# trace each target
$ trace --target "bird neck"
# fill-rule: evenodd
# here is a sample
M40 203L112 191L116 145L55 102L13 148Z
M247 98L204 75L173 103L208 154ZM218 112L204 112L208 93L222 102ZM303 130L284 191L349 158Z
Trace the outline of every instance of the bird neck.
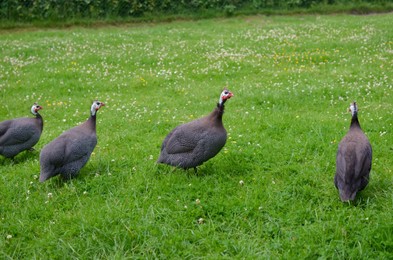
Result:
M91 127L94 132L96 129L96 114L94 115L90 115L89 120L88 118L87 122Z
M219 104L221 103L218 103L216 108L215 109L213 113L216 118L220 121L222 121L222 117L224 113L225 106L224 105L224 101L223 103Z
M360 128L360 122L359 124L357 113L354 113L352 117L351 122L350 128L356 127Z
M36 113L36 115L35 115L37 120L38 120L40 126L42 130L43 128L43 120L42 116L38 113Z

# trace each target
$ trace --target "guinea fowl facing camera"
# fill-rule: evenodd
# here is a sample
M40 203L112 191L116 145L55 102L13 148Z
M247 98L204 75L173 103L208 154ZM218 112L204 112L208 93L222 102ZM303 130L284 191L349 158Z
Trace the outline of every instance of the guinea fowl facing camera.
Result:
M160 155L157 162L185 169L194 168L196 172L196 167L207 161L218 153L222 149L226 142L227 134L222 122L222 118L224 111L224 103L234 95L229 90L224 89L221 94L216 108L207 116L178 126L167 135L162 144Z
M25 150L31 150L34 145L39 141L41 134L43 130L43 117L37 112L43 108L36 103L35 102L31 108L31 112L36 118L19 118L0 122L0 154L8 158L12 158L21 152Z
M88 120L82 124L71 129L65 132L44 147L41 152L40 157L40 183L59 174L65 179L69 179L75 177L79 171L88 161L97 143L96 128L96 115L98 110L106 104L99 101L94 101L91 107L90 116Z
M339 144L336 160L336 172L334 180L335 186L339 191L339 195L342 201L353 201L355 198L357 193L365 188L369 181L369 174L371 169L372 155L372 150L370 142L361 129L358 119L358 111L356 101L350 104L350 110L352 114L352 117L349 131Z

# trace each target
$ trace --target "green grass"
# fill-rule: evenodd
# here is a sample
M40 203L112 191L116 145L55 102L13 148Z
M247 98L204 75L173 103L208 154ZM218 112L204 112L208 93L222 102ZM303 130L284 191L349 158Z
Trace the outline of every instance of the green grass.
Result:
M215 259L220 258L283 258L384 259L393 257L393 196L391 163L393 143L392 128L393 15L387 14L363 16L261 16L98 28L46 29L9 31L0 35L0 120L29 115L30 106L36 101L45 108L41 112L45 122L44 131L34 153L24 152L12 160L0 158L0 257L6 259L56 259L193 258ZM227 102L224 123L229 135L226 146L217 156L201 166L197 173L155 164L162 141L168 132L179 124L206 115L213 110L224 85L236 95ZM91 101L97 98L108 105L99 111L97 124L98 144L89 162L75 179L67 182L54 178L39 184L39 150L64 131L87 119ZM358 101L360 122L374 149L372 176L370 183L353 204L342 204L333 183L337 145L349 127L350 115L347 110L352 100Z

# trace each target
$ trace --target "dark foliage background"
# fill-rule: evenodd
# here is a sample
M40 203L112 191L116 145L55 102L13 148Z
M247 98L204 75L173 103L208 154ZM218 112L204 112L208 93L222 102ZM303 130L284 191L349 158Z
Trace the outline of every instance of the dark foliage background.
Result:
M288 10L301 8L306 9L312 8L316 6L320 6L350 5L360 11L365 11L370 10L368 7L376 6L390 10L393 4L393 0L179 0L71 0L0 0L0 20L4 21L23 22L38 21L42 20L63 21L75 19L100 19L127 18L138 18L146 16L163 15L183 15L196 14L203 15L204 12L213 12L226 15L229 15L246 10L256 12L263 10Z

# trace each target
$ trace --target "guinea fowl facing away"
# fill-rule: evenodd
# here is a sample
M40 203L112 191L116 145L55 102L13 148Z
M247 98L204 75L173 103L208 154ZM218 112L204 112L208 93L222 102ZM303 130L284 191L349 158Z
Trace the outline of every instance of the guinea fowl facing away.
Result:
M40 182L44 182L46 180L59 174L65 179L69 179L75 177L79 171L88 161L97 143L96 128L96 112L105 104L99 101L94 101L91 107L91 114L88 120L82 124L66 131L43 148L40 155Z
M352 201L355 199L357 192L363 190L367 185L369 181L369 174L371 169L372 155L372 150L370 142L361 129L358 119L358 111L356 101L350 104L350 110L352 114L352 117L349 131L339 144L336 160L336 172L334 180L335 185L339 192L340 197L343 202L348 201Z
M202 164L217 154L222 149L226 142L227 134L222 122L222 118L224 111L224 103L234 95L228 90L224 89L221 94L216 108L207 116L178 126L167 135L162 144L160 156L157 161L158 163L162 163L185 169L194 168L196 172L196 167Z
M34 145L39 141L41 134L43 130L43 119L38 111L43 108L36 103L35 102L31 108L31 112L36 118L19 118L0 122L0 154L8 158L12 158L21 152L25 150L32 150Z

